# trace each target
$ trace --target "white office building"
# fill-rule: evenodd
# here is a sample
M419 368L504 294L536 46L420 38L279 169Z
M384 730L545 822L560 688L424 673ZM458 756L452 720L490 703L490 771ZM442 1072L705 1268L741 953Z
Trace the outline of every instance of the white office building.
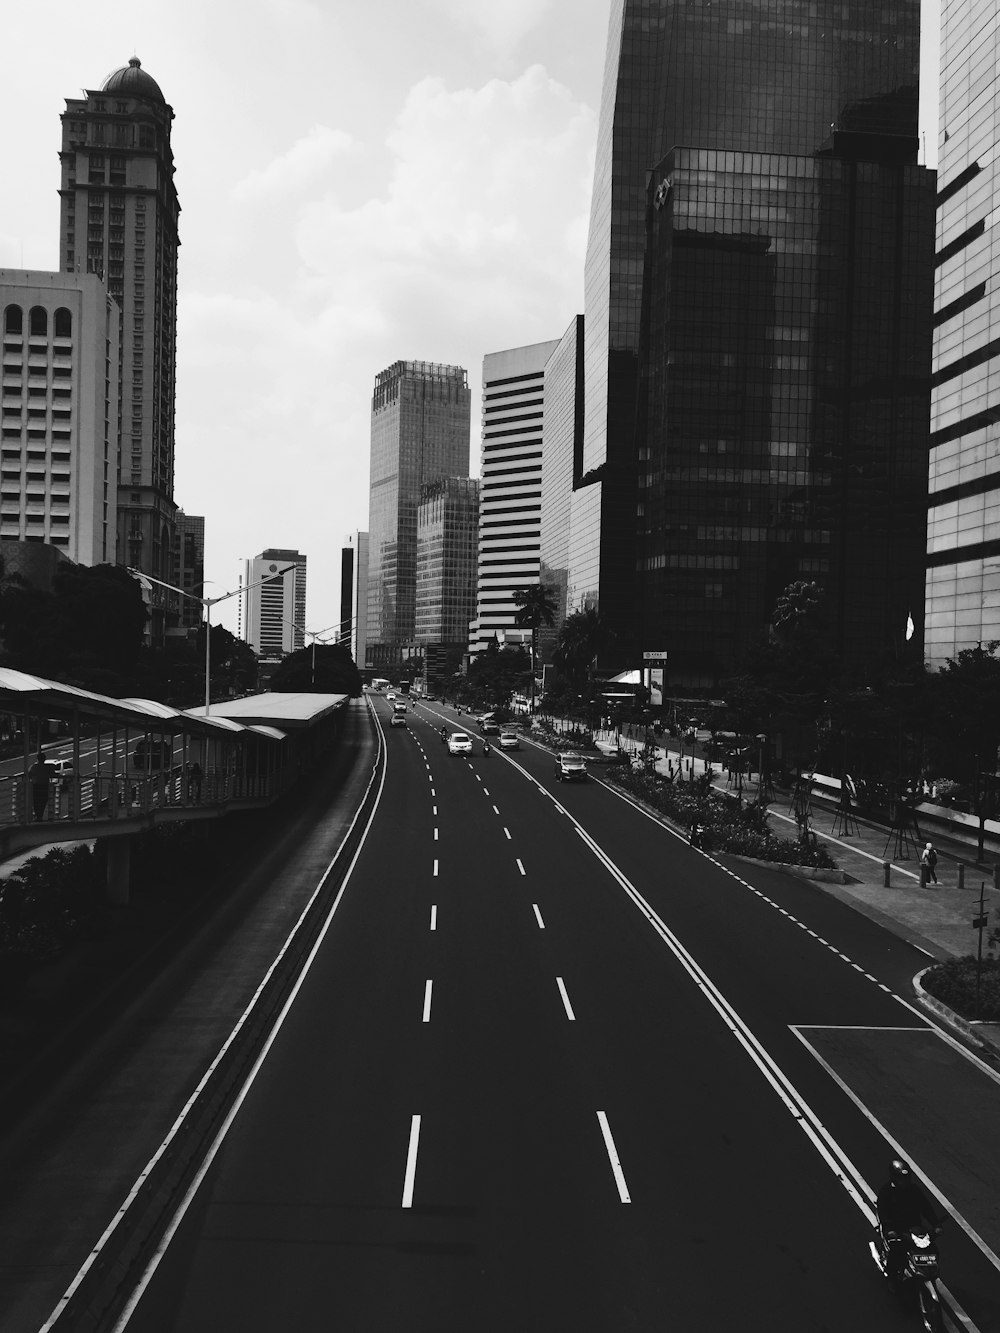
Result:
M2 409L0 476L0 540L50 544L77 563L89 566L116 561L118 441L119 309L96 274L0 270L0 306L3 332Z
M246 564L246 640L259 657L280 657L305 647L306 609L306 556L295 550L273 548L265 550Z
M542 446L546 363L560 343L556 340L485 355L483 363L483 396L476 615L470 625L469 651L476 655L497 639L503 644L530 643L531 632L516 625L518 608L513 599L514 590L539 583L541 518Z

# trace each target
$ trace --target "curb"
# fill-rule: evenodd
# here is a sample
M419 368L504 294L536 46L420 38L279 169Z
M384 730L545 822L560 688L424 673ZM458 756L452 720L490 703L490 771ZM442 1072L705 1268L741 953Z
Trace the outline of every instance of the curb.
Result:
M851 877L843 870L812 867L789 862L776 862L754 858L735 853L723 853L738 861L778 871L784 871L801 878L831 883L844 884L850 882Z
M934 964L919 971L912 979L913 990L919 1003L965 1037L982 1051L995 1055L1000 1055L1000 1047L995 1041L982 1035L977 1029L977 1023L962 1017L924 989L921 984L921 980Z

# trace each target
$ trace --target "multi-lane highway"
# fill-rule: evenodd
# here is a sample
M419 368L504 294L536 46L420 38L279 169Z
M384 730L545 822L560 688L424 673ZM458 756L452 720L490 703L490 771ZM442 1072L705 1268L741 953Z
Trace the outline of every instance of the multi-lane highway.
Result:
M512 754L449 755L437 729L466 722L437 704L414 706L406 730L385 727L386 761L377 810L299 989L119 1325L130 1330L402 1330L905 1329L915 1325L889 1296L867 1252L873 1199L893 1152L906 1152L950 1215L942 1241L944 1283L981 1333L1000 1331L998 1079L934 1029L908 1001L908 980L926 959L815 888L779 872L709 859L596 780L566 788L555 782L551 756L528 743Z

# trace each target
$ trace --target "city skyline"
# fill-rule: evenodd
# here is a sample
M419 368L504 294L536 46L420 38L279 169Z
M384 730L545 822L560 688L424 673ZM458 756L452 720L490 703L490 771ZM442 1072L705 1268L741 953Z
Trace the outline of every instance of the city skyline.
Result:
M609 7L605 0L565 0L495 7L463 0L375 6L388 40L380 49L379 78L371 80L365 60L371 15L341 4L257 2L254 24L232 22L225 3L206 11L181 0L170 28L115 2L86 17L58 1L16 14L7 35L12 47L30 54L5 84L4 107L20 124L9 167L16 188L0 213L0 265L46 270L59 267L59 121L67 98L138 57L175 111L172 142L181 198L175 499L206 518L206 591L236 588L242 562L260 547L260 532L311 553L310 618L324 624L339 611L339 533L366 526L368 400L373 374L400 357L466 365L476 400L483 356L490 350L545 340L582 309L583 265L598 103ZM277 445L292 466L277 484L266 462ZM220 608L221 622L236 630L235 599ZM306 494L298 479L308 473L318 482ZM479 466L475 426L469 456Z

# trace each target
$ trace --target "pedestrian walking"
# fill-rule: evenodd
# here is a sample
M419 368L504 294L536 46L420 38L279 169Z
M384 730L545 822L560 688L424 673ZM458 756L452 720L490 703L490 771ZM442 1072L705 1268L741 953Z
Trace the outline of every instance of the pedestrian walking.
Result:
M54 765L46 760L40 749L35 760L29 771L28 776L32 791L33 813L34 819L41 820L44 816L49 797L51 779L55 773Z
M188 801L200 802L201 798L202 784L202 771L199 763L195 761L190 766L188 773Z
M927 841L921 853L920 860L921 866L926 869L926 875L925 879L935 884L939 882L936 875L937 853L932 843L933 842Z

